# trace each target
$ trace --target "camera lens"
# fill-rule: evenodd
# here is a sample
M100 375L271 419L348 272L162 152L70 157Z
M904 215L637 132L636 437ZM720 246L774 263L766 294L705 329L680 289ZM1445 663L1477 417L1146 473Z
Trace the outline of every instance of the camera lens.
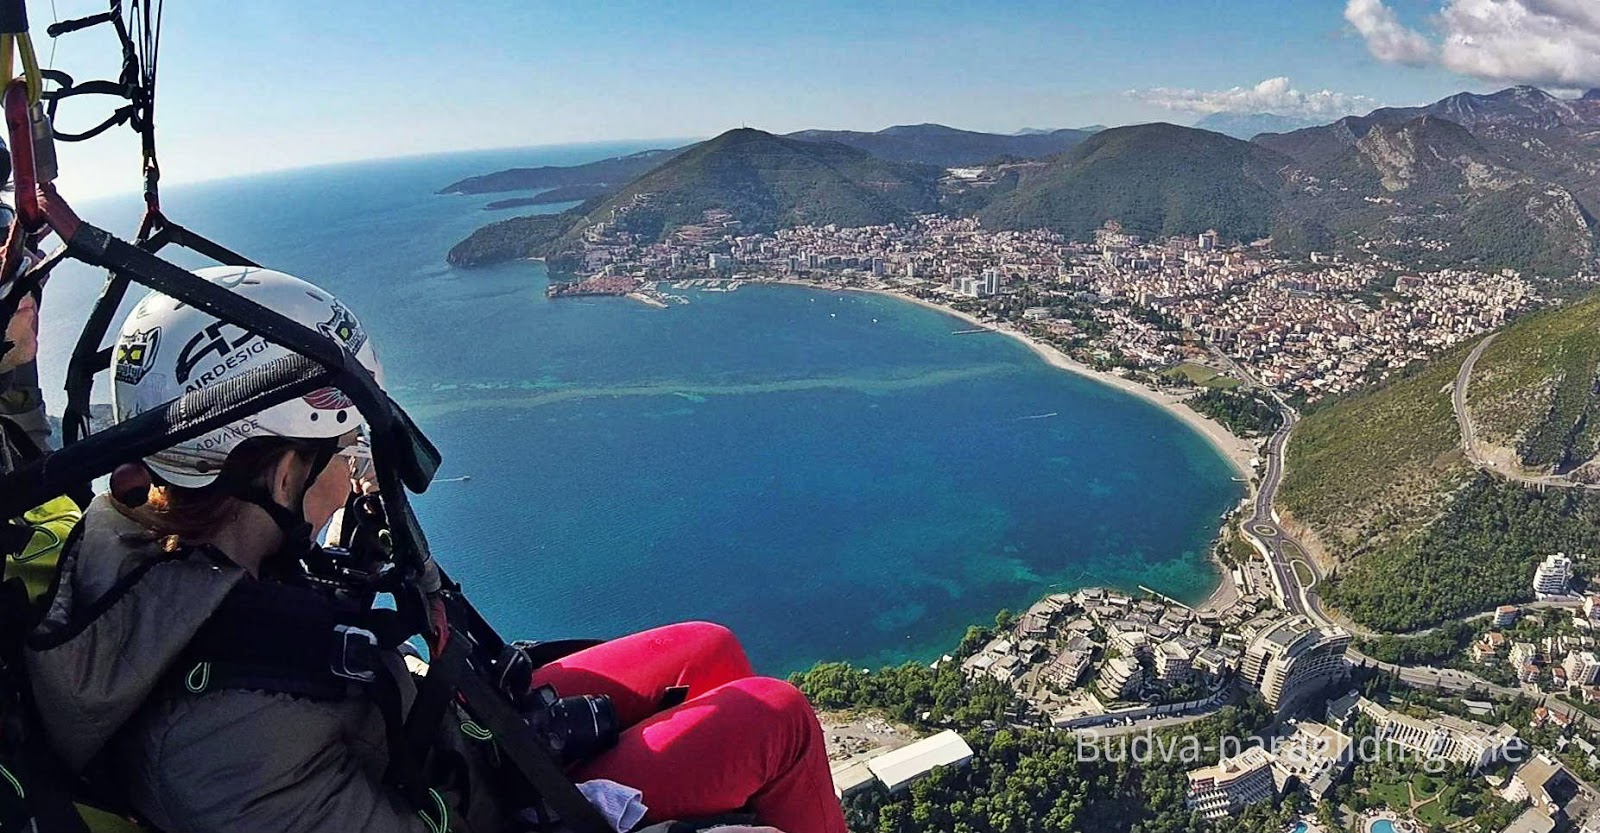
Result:
M614 745L620 735L613 705L609 697L601 695L581 695L554 699L544 709L528 714L528 720L545 738L550 748L565 765L592 758Z

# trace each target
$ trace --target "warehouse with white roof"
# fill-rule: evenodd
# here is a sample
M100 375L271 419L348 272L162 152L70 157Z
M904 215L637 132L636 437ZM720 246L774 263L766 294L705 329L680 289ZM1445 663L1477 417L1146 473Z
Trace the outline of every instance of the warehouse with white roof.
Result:
M971 760L974 751L955 731L947 730L877 757L868 762L867 766L890 793L898 792L939 766L963 766Z

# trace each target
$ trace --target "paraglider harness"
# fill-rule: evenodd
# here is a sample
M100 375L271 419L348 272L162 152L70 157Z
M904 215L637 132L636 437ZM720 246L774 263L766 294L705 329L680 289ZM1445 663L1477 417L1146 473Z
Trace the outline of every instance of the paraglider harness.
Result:
M350 398L368 426L378 494L350 508L361 516L351 547L307 558L306 588L342 600L288 626L307 638L334 639L330 652L307 661L302 675L275 665L269 684L306 686L305 696L334 693L323 684L374 684L374 654L412 636L426 640L430 662L403 720L392 696L372 688L389 721L390 768L386 777L436 831L449 828L444 803L428 781L437 730L451 707L458 707L497 749L503 770L576 833L610 833L610 825L567 777L557 753L519 711L513 681L549 659L594 643L584 640L531 646L505 642L434 561L407 494L426 491L442 459L437 449L349 351L316 331L191 273L156 254L173 243L228 265L255 265L236 253L169 221L160 209L153 134L154 51L159 41L159 0L132 4L134 26L124 22L120 0L111 0L109 12L50 26L51 36L106 23L114 27L124 47L124 69L119 81L75 84L62 73L36 71L21 0L4 0L0 7L0 69L9 73L11 38L23 43L25 75L4 88L3 107L15 174L17 211L0 252L0 321L9 320L24 294L39 294L53 268L68 258L107 270L108 277L74 349L68 372L63 446L0 476L0 519L13 518L61 494L88 498L93 480L111 474L113 493L133 497L150 482L141 458L311 392L332 386ZM112 349L102 345L120 303L133 283L160 292L290 350L291 354L218 385L189 393L99 432L89 433L87 416L94 375L111 367ZM84 140L126 121L142 136L146 211L133 243L82 220L55 190L53 139ZM197 660L184 679L195 688L249 682L250 659L271 667L284 653L258 638L260 618L243 628L253 603L281 610L282 600L262 597L229 608L195 649ZM10 781L23 805L16 807L0 783L0 831L22 821L55 830L83 829L64 796L81 788L48 755L37 730L21 732L25 747L15 754L34 763L25 786L0 766L0 781ZM26 713L28 695L20 658L26 599L7 597L3 609L0 692L10 715ZM51 117L59 101L78 94L116 94L130 101L99 126L79 134L51 134ZM53 232L60 240L55 250L24 265L25 256ZM378 594L392 595L396 610L381 615L370 610ZM40 74L58 83L57 90L40 91ZM360 619L346 622L335 611L347 609ZM296 634L277 633L278 644L290 644Z

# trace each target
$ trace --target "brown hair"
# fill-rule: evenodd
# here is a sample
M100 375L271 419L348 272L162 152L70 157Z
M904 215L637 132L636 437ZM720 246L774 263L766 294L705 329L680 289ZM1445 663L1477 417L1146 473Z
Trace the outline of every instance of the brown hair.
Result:
M264 471L284 452L302 452L301 443L280 438L252 438L242 443L229 454L219 475L212 483L200 488L187 488L164 484L150 486L145 504L135 507L125 504L113 494L110 502L120 513L139 524L160 539L164 550L171 552L204 537L230 517L236 508L238 490L259 479Z

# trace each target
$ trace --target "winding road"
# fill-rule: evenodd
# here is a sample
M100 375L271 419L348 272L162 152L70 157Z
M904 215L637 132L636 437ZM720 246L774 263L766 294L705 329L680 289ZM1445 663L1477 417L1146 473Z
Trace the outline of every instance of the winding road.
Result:
M1513 465L1489 459L1478 444L1476 432L1467 403L1467 394L1472 374L1478 360L1500 333L1492 332L1485 336L1466 357L1458 371L1452 391L1452 407L1459 429L1462 447L1470 462L1478 469L1488 471L1509 481L1536 488L1575 488L1600 489L1600 484L1579 483L1560 475L1546 475L1530 476Z

